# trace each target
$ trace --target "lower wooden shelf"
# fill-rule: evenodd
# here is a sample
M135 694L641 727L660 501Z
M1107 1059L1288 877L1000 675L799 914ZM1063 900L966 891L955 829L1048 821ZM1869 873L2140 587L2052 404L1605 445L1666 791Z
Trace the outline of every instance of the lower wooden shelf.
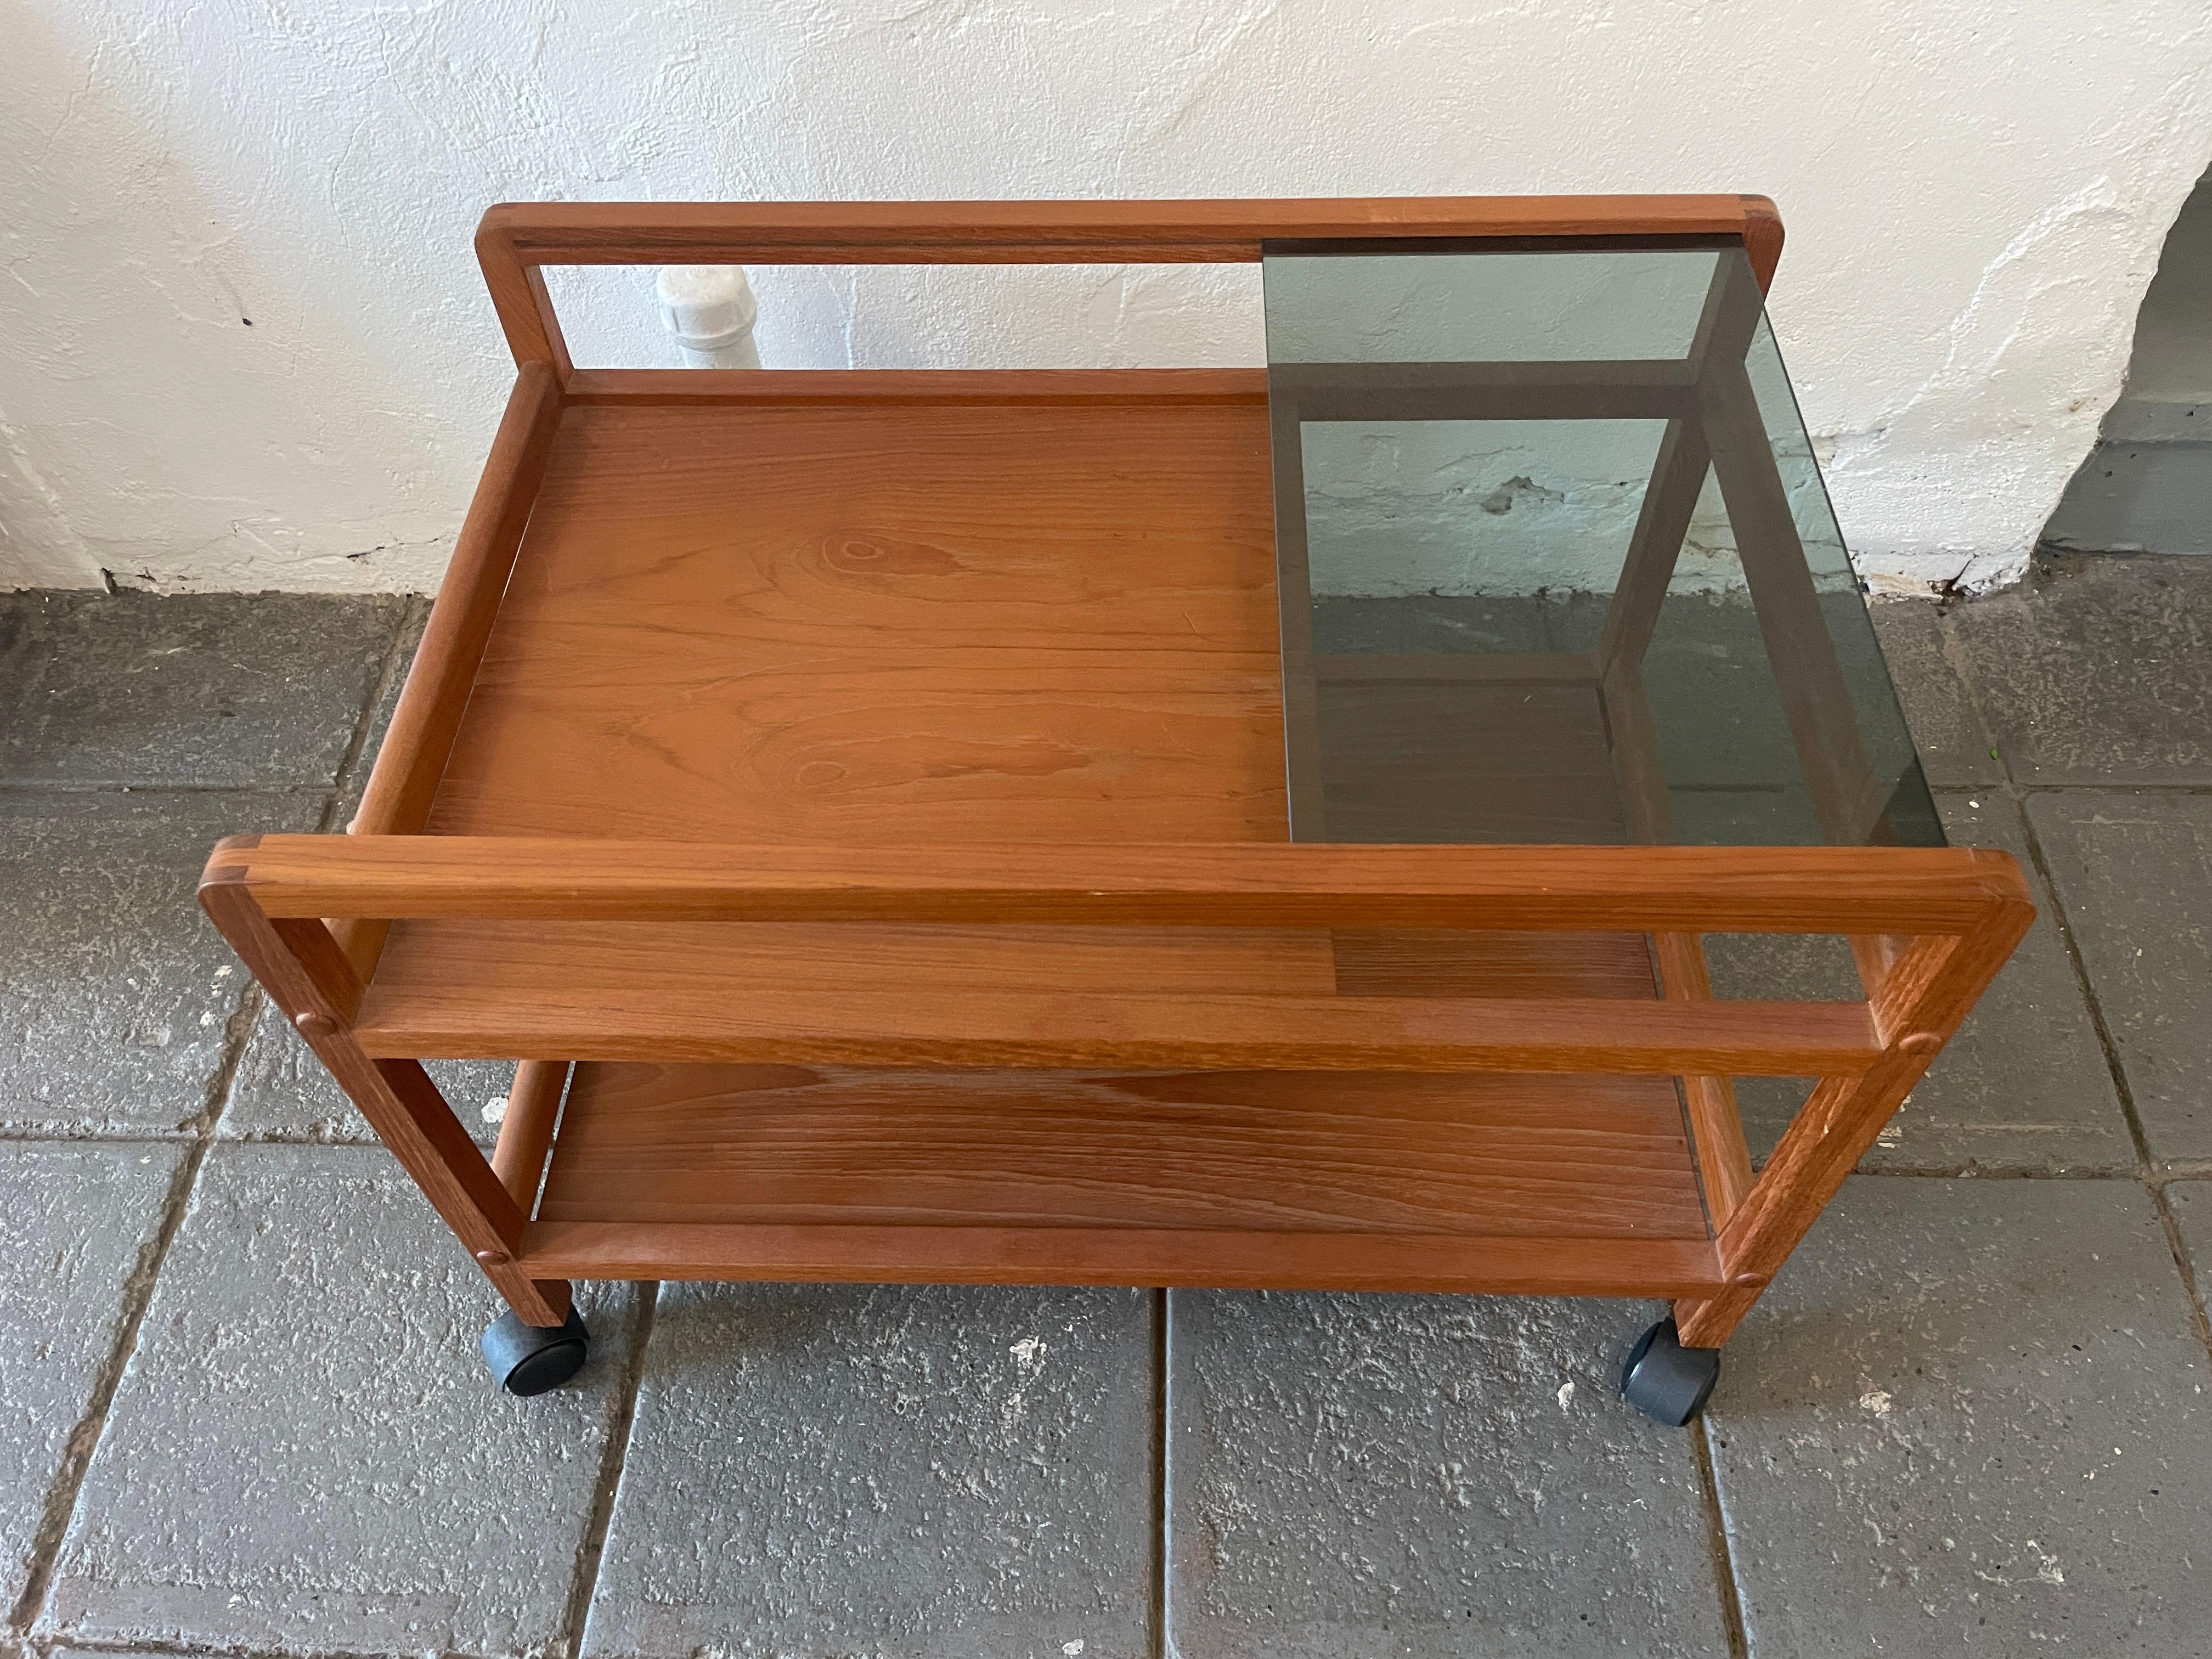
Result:
M1662 1078L1389 1073L933 1071L615 1063L577 1066L522 1263L544 1276L670 1277L1149 1284L1678 1295L1712 1290L1719 1274L1674 1080Z

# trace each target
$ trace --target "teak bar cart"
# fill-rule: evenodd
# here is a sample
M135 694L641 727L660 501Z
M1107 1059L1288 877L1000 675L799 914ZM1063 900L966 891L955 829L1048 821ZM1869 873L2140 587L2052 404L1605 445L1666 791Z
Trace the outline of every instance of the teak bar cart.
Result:
M520 374L352 833L225 840L199 890L204 908L508 1303L484 1352L516 1393L565 1381L584 1356L575 1278L1000 1282L1612 1295L1671 1299L1624 1370L1629 1398L1672 1423L1700 1409L1723 1342L2006 959L2033 913L2010 858L1945 847L1762 315L1782 228L1763 198L1723 196L1245 202L498 206L477 245ZM1267 369L665 372L574 368L547 298L547 264L1261 263ZM1838 1001L1718 997L1709 937L1819 935L1852 963L1863 994ZM424 1071L426 1056L520 1060L495 1152L486 1160ZM1739 1077L1811 1079L1802 1108L1755 1171L1735 1104Z

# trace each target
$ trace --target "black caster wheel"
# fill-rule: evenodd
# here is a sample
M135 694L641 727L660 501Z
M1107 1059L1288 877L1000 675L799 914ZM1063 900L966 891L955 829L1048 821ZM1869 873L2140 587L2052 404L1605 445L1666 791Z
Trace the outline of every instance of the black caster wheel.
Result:
M509 1393L524 1397L542 1394L568 1382L582 1368L588 1353L588 1332L580 1316L572 1307L562 1327L541 1328L524 1322L510 1310L485 1328L480 1341L481 1352L495 1379Z
M1626 1400L1650 1418L1668 1426L1684 1426L1701 1413L1720 1373L1720 1350L1682 1346L1674 1320L1670 1317L1654 1325L1642 1335L1625 1360L1620 1390Z

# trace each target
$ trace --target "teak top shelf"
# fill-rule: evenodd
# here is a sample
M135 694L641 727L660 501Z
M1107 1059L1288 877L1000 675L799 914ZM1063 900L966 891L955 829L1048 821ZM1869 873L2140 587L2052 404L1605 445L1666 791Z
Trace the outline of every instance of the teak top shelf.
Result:
M935 375L917 372L787 404L773 385L726 404L568 408L427 826L432 832L853 845L1005 840L1267 842L1285 835L1265 386L1244 375L1234 402L1146 392L1146 374L1099 376L1111 390L1039 396L1048 375L975 376L945 404L923 398ZM977 402L994 381L1006 402ZM884 407L886 381L907 394Z

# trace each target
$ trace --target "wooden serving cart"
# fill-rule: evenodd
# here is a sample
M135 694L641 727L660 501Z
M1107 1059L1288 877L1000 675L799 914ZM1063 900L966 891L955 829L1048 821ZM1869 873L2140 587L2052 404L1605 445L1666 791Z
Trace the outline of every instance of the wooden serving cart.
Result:
M205 869L203 906L508 1303L485 1354L516 1393L556 1385L584 1359L572 1279L1003 1282L1644 1296L1673 1301L1626 1370L1629 1397L1668 1422L1700 1408L1723 1343L2004 962L2033 915L2019 870L2004 854L1924 845L1925 791L1868 735L1867 656L1835 644L1863 599L1815 580L1803 505L1753 351L1781 225L1762 198L1729 196L1353 201L498 206L483 219L477 251L519 371L491 454L351 833L226 839ZM1317 261L1635 252L1702 257L1687 343L1659 355L1374 351L1352 362L1286 343L1266 370L643 372L573 368L540 276L545 264ZM1657 446L1609 595L1542 614L1590 618L1579 645L1466 651L1406 643L1443 612L1322 590L1322 499L1301 483L1334 422L1650 422ZM1797 781L1740 799L1799 801L1819 844L1764 845L1678 822L1720 786L1669 784L1667 693L1644 671L1708 476L1724 498L1741 573L1681 615L1753 617ZM1717 1000L1701 939L1716 933L1847 936L1864 988L1850 1001ZM486 1160L422 1068L436 1056L520 1061L495 1152ZM1730 1079L1816 1079L1803 1109L1754 1172ZM1283 284L1396 279L1374 264L1284 267ZM1492 267L1422 265L1438 282Z

